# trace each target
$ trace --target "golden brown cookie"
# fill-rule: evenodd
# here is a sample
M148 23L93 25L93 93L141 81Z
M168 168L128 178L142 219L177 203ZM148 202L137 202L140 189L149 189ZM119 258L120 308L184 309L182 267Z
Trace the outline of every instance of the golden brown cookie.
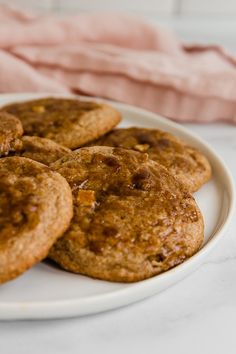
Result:
M21 120L26 135L33 135L51 139L62 145L72 149L75 149L95 139L108 132L120 122L121 118L120 113L110 106L102 103L82 101L74 99L49 98L51 97L7 105L1 109L15 115Z
M181 181L183 182L190 192L195 192L205 183L211 178L211 167L206 157L198 150L185 144L180 140L169 133L154 129L141 128L131 127L133 128L120 129L116 129L97 140L89 144L89 146L96 145L101 145L131 149L144 153L147 153L151 159L163 165Z
M47 256L49 250L53 244L65 231L69 225L73 211L71 190L67 182L62 176L39 163L23 157L8 157L0 159L0 270L0 284L13 279Z
M23 128L21 123L19 119L18 119L12 115L5 112L0 112L0 156L4 156L8 154L9 152L13 151L18 147L19 139L22 136L23 132Z
M23 136L20 140L18 146L15 150L15 155L26 157L44 164L48 165L54 162L67 154L71 153L71 150L49 139L37 137L38 136Z
M148 278L165 271L181 263L196 252L202 244L203 238L203 219L195 200L178 180L162 166L148 158L148 155L125 149L95 146L80 149L52 164L52 168L66 178L72 188L74 204L74 215L69 228L64 235L54 244L48 256L66 270L110 281L133 282Z

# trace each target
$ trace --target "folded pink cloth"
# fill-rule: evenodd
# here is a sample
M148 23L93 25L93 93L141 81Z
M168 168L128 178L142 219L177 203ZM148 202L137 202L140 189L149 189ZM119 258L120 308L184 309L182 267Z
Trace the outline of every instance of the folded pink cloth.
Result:
M37 16L1 5L0 10L0 92L49 92L53 93L76 92L109 98L142 107L179 121L188 121L205 122L219 120L224 120L236 123L236 58L225 52L222 48L215 46L184 45L171 33L165 29L143 22L135 17L112 13L86 14L67 17Z

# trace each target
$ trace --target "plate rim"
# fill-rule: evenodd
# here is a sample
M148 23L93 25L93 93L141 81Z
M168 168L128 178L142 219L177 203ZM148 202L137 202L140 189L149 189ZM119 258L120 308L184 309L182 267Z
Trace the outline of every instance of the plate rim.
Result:
M75 298L59 300L18 302L0 302L0 320L9 319L35 319L58 318L65 318L93 314L113 309L133 303L155 294L158 290L147 293L149 289L153 288L157 282L157 276L135 283L129 284L129 286L112 291L104 294L92 295L86 298ZM96 100L109 103L122 110L131 111L133 115L136 113L161 122L182 133L199 144L204 148L220 167L226 179L224 182L227 187L228 206L227 213L221 224L213 233L209 240L198 252L181 264L158 276L158 283L170 282L172 284L162 287L161 291L171 286L191 273L202 264L202 260L209 254L229 228L235 209L235 189L233 177L229 169L223 160L206 141L191 131L187 128L160 115L138 107L98 97L94 97L69 94L41 93L29 93L14 93L0 94L0 107L2 104L2 99L12 99L12 101L22 98L26 100L41 97L51 96L56 97L75 97L87 100ZM141 296L133 296L134 292L139 293L140 291L144 294ZM119 301L122 294L124 301ZM83 308L90 306L90 309L84 310ZM66 307L67 311L61 311ZM57 310L60 310L60 314L57 314ZM113 306L109 303L113 301ZM130 295L132 299L129 301ZM93 308L97 305L97 309ZM75 311L76 307L79 311Z

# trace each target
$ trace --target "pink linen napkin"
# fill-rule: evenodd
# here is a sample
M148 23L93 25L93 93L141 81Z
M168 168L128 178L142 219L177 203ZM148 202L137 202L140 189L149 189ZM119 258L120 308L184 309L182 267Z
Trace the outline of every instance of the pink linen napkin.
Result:
M109 98L142 107L179 121L188 121L205 122L223 120L236 123L236 58L217 46L184 45L170 32L163 28L146 23L135 17L112 13L82 14L71 17L38 16L0 5L0 92L46 92L61 93L76 92Z

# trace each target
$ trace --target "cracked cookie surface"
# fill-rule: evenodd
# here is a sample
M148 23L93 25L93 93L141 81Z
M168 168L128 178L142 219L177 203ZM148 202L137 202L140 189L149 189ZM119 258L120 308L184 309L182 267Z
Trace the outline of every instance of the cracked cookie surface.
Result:
M92 140L97 138L106 133L116 126L121 120L120 113L112 107L106 104L86 101L82 101L75 99L69 99L48 97L40 99L24 102L10 104L2 107L2 110L15 115L22 123L26 135L33 135L46 138L53 140L62 145L72 149L75 149Z
M19 138L22 136L23 132L23 128L21 123L20 120L12 115L5 112L0 112L0 156L4 156L8 155L9 152L15 151L15 150L19 145Z
M71 150L49 139L37 137L38 136L23 136L20 140L18 146L15 150L14 155L20 156L32 159L32 160L37 161L46 165L49 165L62 157L71 153Z
M96 146L79 149L52 164L51 168L66 178L72 189L74 205L74 215L69 228L62 237L53 246L48 255L64 269L96 278L112 281L129 282L142 280L163 272L181 263L195 253L202 244L204 230L203 219L195 200L178 180L161 165L149 159L147 154L143 154L130 150L101 146Z
M53 244L65 231L69 225L73 211L71 190L67 182L62 176L39 163L23 157L5 157L0 160L0 284L15 278L24 272L36 263L40 261L47 256L49 250Z
M96 145L100 145L132 149L143 153L147 153L151 159L159 163L164 166L186 186L190 192L195 192L205 183L211 178L211 167L206 157L198 150L185 144L180 140L171 134L160 130L154 129L140 128L132 127L125 129L118 129L114 130L97 140L89 144L89 146Z

